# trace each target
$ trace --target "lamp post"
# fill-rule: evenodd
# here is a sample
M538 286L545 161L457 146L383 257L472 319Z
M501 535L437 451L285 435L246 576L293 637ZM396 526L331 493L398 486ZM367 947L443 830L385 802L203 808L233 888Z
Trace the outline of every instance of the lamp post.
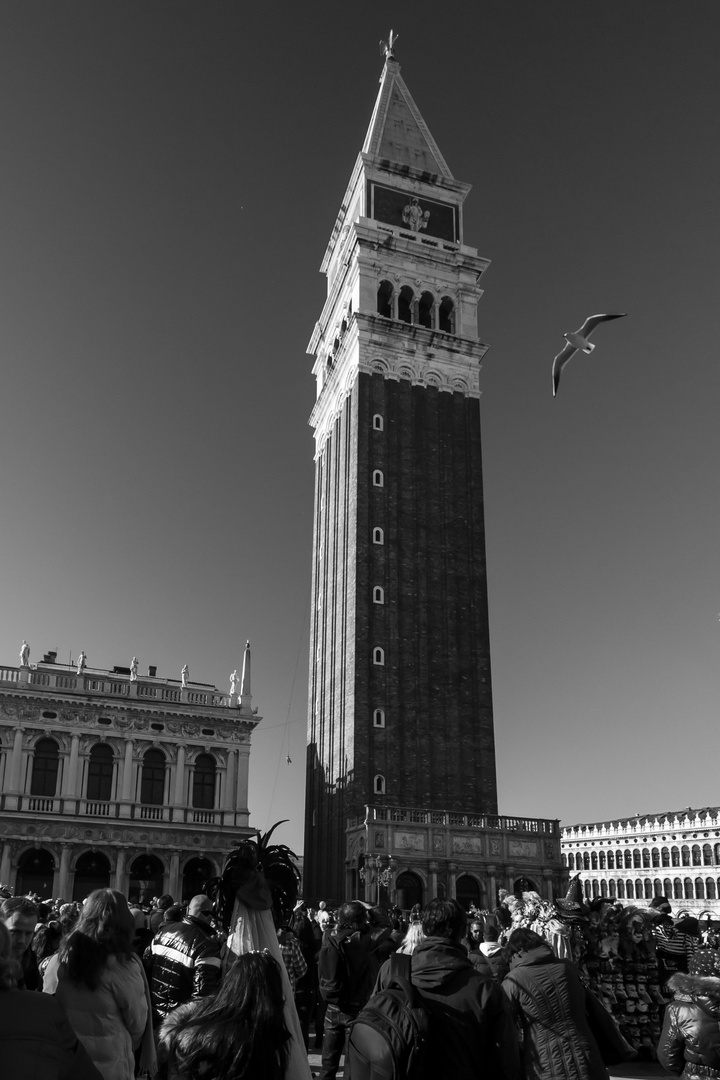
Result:
M359 877L366 886L366 897L369 889L370 896L367 902L372 902L374 889L371 887L376 886L375 902L380 905L381 899L381 889L388 889L391 883L397 868L395 860L390 856L379 854L369 853L359 871Z

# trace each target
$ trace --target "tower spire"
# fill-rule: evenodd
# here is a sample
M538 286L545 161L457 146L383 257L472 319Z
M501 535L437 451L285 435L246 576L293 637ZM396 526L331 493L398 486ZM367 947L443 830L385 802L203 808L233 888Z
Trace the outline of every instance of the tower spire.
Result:
M240 706L244 709L250 709L252 700L251 691L251 660L250 643L247 639L244 655L241 684Z

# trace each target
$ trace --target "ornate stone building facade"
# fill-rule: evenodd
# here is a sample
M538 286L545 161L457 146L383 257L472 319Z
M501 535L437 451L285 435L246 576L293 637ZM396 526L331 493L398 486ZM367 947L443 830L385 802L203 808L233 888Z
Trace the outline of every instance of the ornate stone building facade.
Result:
M56 654L46 654L43 662L0 668L0 881L18 892L80 900L95 888L109 886L142 900L166 892L184 900L198 892L203 881L219 873L224 855L240 836L249 835L247 795L251 732L261 719L251 707L249 642L240 694L231 697L208 685L191 682L186 671L181 680L160 679L151 667L147 676L137 674L137 665L108 671L56 663Z
M720 916L720 807L681 810L567 827L562 829L562 859L570 876L580 872L586 899L606 895L624 902L647 906L655 895L668 896L675 913L684 909L696 915L708 911Z
M565 893L566 879L560 861L560 829L558 821L440 811L423 811L376 805L367 807L364 818L348 821L347 895L356 896L370 903L397 903L403 910L436 896L457 898L467 909L471 903L490 910L496 905L499 888L511 892L532 890L549 900Z

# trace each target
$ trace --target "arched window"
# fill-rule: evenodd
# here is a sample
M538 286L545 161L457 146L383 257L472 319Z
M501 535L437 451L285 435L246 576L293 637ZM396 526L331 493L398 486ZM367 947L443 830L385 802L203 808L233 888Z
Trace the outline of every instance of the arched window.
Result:
M113 763L113 750L107 743L98 743L93 746L90 752L89 758L86 797L88 801L109 801L112 797Z
M383 416L379 414L373 414L373 429L377 431L383 431L384 427Z
M592 851L591 856L591 866L592 870L598 870L598 855L596 851Z
M689 846L683 845L681 850L682 864L684 866L691 866L691 855Z
M51 852L43 848L33 847L23 853L19 858L15 891L18 896L32 892L44 896L51 896L53 891L55 862Z
M632 869L632 852L629 850L625 850L624 855L624 865L625 869Z
M672 866L676 867L681 865L680 858L680 849L676 846L671 847L671 860Z
M623 852L619 848L616 852L616 869L623 869Z
M712 848L710 844L704 844L702 849L703 857L703 865L712 865L713 860L712 853Z
M213 810L215 803L216 769L215 760L208 754L201 754L196 758L193 773L192 807L200 809Z
M702 865L702 855L701 850L699 845L696 844L692 846L692 866L698 866Z
M384 533L383 529L379 527L375 527L373 530L372 541L373 539L373 544L382 545L384 544Z
M634 899L634 886L632 880L628 879L626 883L626 891L627 899Z
M650 868L651 864L651 856L650 849L646 848L643 848L642 853L642 862L643 868Z
M680 878L675 878L673 881L673 898L678 899L683 899L683 893L682 882Z
M592 892L589 880L584 881L584 894L586 899L592 899Z
M693 884L692 880L688 877L686 877L683 882L684 894L684 899L693 899Z
M384 604L384 591L383 587L379 586L373 586L373 603L378 604Z
M568 861L567 863L568 869L574 871L575 867L575 857L573 853L569 853L567 857Z
M380 647L375 647L373 650L373 665L384 666L384 650Z
M649 878L644 880L644 895L646 900L651 900L653 896L653 891L652 882Z
M610 879L608 885L609 883L609 894L612 899L615 899L617 894L616 891L616 883L614 879Z
M641 868L641 854L638 848L633 851L633 867L637 869L637 868Z
M661 848L661 857L662 867L669 867L671 863L670 862L670 850L666 847Z
M378 774L374 778L373 788L375 794L385 794L386 788L384 775Z
M398 319L408 324L412 323L412 309L414 297L413 290L408 286L403 286L400 291L398 299Z
M583 854L583 866L585 870L590 870L590 857L589 852L585 851Z
M391 281L383 280L378 287L377 296L377 313L383 317L392 318L392 309L393 287Z
M605 897L608 896L608 887L606 879L601 879L600 886L601 896Z
M438 327L440 331L448 333L455 333L455 324L454 303L450 297L446 296L441 299L438 314Z
M663 887L661 895L665 895L668 899L672 898L673 892L673 887L672 882L669 878L663 879Z
M658 896L663 895L661 879L655 878L653 882L653 888L654 896Z
M612 850L608 850L607 855L607 865L609 869L614 869L615 865L614 857L614 853Z
M606 855L604 851L600 849L599 856L599 868L604 870L606 867Z
M59 763L59 747L56 741L47 737L39 740L36 745L34 754L30 794L34 796L53 797L56 792Z
M382 470L374 470L372 476L372 480L373 486L380 487L384 487L384 478Z
M373 726L377 728L385 728L385 715L384 710L378 708L373 711Z
M705 899L705 887L702 878L698 877L695 880L695 899Z
M75 868L72 897L73 901L81 902L92 892L97 889L110 887L111 864L103 853L96 851L84 852L78 859Z
M143 759L141 783L141 803L145 805L160 806L164 805L165 767L165 758L163 753L154 747L146 751Z
M623 880L619 879L617 883L617 893L618 899L625 899L625 885Z
M706 880L706 897L708 900L712 900L716 899L716 884L713 878L708 877Z
M432 329L433 321L433 314L434 298L432 294L426 291L421 294L418 306L418 320L421 326Z
M659 849L653 846L651 853L652 868L657 868L661 866L660 859L660 854Z

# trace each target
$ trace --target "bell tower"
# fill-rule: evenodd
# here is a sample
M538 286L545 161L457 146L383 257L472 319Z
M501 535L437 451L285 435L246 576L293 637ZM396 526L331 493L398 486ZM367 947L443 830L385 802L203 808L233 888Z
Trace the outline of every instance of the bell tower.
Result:
M355 885L346 873L346 830L349 819L363 818L366 806L496 814L497 807L483 505L479 373L486 347L478 338L476 309L482 293L479 282L489 263L463 242L463 205L470 186L455 180L405 84L390 39L371 122L339 212L321 268L328 278L327 299L307 349L313 356L318 395L310 420L315 433L316 453L304 883L306 897L343 900Z

